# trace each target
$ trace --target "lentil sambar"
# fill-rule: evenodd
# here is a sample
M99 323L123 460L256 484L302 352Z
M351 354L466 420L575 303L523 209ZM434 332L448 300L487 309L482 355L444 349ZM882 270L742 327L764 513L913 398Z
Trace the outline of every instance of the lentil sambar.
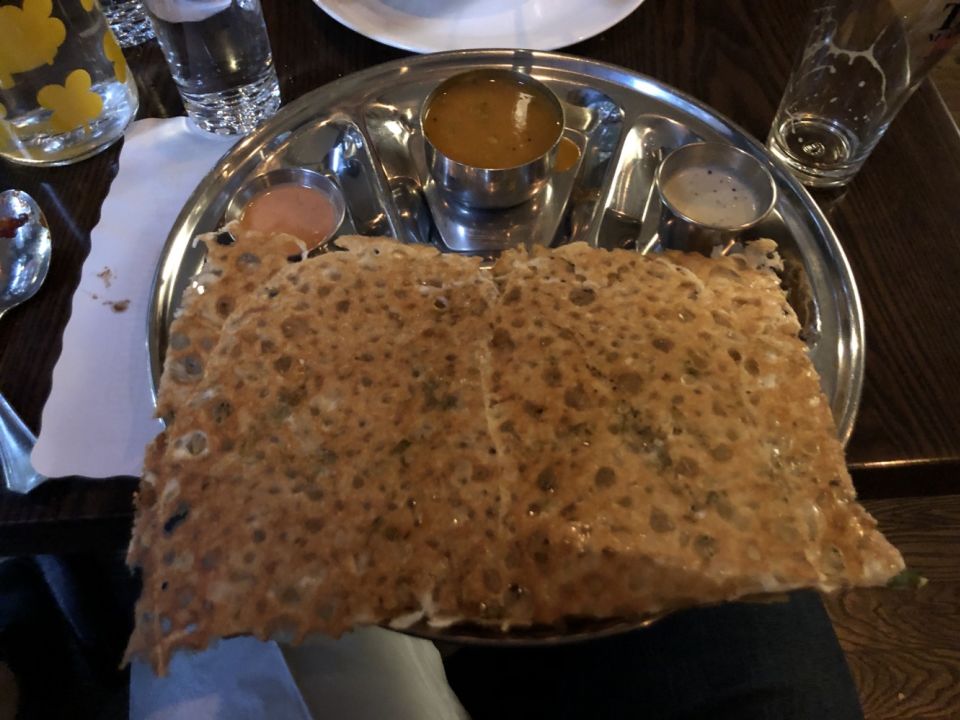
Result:
M505 169L520 166L533 161L547 153L558 141L563 131L563 116L556 99L536 83L525 80L510 71L469 72L453 78L441 85L430 99L424 117L424 131L428 139L443 155L462 164L485 169Z

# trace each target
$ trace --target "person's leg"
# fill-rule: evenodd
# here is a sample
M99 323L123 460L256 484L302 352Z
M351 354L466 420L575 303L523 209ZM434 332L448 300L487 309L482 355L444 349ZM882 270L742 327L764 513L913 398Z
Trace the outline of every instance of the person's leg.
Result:
M861 720L862 713L849 670L819 596L812 592L792 593L788 602L767 604L737 603L678 612L643 630L605 639L553 647L504 649L463 646L445 661L449 682L473 720L520 717L589 718L787 720Z
M113 556L27 557L10 559L0 563L0 661L9 670L6 684L16 684L17 718L24 720L58 718L97 719L126 717L126 674L118 670L132 618L132 582L120 555Z

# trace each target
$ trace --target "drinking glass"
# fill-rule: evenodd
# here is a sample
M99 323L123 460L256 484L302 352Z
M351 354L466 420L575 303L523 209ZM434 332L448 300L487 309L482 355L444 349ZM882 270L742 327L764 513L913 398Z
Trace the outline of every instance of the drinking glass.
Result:
M824 0L813 16L813 27L789 81L766 143L771 152L785 163L804 184L815 187L837 187L846 184L855 176L897 113L937 61L941 59L960 35L960 4L954 0Z
M123 48L135 46L154 38L154 32L141 0L98 0L112 30Z
M78 161L97 152L119 138L136 113L138 102L136 86L119 46L95 0L0 0L0 154L13 162L40 165L58 165Z
M275 113L280 104L279 84L274 66L266 27L258 0L145 0L145 5L188 115L202 129L219 134L245 134Z

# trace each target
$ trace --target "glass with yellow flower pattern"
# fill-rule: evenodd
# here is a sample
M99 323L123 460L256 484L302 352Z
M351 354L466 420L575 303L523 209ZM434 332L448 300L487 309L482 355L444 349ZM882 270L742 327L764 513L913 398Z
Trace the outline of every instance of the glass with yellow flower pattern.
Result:
M136 113L138 102L136 87L117 42L95 0L0 0L0 154L13 162L41 165L58 165L78 161L97 152L119 138Z

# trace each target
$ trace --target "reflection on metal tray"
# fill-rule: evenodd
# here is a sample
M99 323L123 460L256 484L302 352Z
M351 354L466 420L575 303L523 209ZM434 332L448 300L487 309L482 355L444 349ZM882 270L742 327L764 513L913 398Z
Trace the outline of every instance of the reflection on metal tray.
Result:
M775 212L752 233L776 240L785 263L783 283L803 325L803 332L844 443L852 430L863 380L863 320L857 289L844 253L827 221L803 188L771 159L762 146L709 108L663 84L620 68L569 56L524 51L482 50L414 57L376 67L331 83L300 98L231 150L193 192L171 231L156 274L148 336L154 384L159 379L168 328L182 292L203 261L203 249L192 245L193 236L219 228L234 194L254 176L276 168L297 167L323 173L342 190L348 212L339 232L393 236L407 242L436 244L440 249L493 256L503 248L524 244L556 245L579 240L601 247L645 248L656 230L659 208L651 188L658 161L672 149L697 140L726 141L762 160L773 172L779 197ZM421 102L435 85L452 74L484 66L526 71L549 86L565 104L566 136L578 146L581 155L572 169L555 175L542 193L525 205L502 211L471 211L446 203L427 174L418 121Z

